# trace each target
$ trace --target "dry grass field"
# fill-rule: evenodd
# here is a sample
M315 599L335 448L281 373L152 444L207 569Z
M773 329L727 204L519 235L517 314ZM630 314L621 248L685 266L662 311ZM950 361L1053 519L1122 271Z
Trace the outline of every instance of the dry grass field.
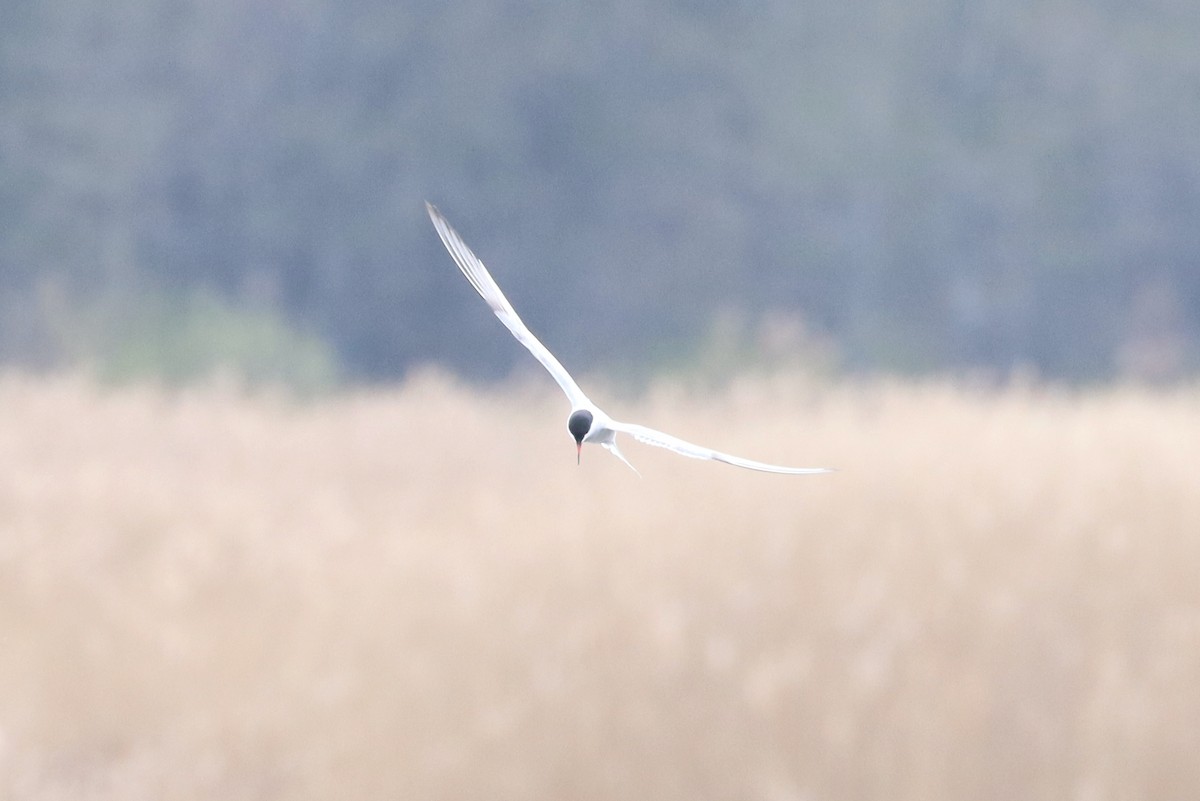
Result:
M833 476L773 477L627 445L641 479L601 449L587 448L577 469L560 396L548 380L482 394L430 375L398 388L301 403L222 390L95 389L82 379L0 378L0 798L15 801L314 799L911 801L1200 799L1200 391L1120 388L1081 394L1027 387L993 393L941 383L818 387L793 376L745 380L705 399L665 385L625 404L593 392L615 414L754 459L841 468Z

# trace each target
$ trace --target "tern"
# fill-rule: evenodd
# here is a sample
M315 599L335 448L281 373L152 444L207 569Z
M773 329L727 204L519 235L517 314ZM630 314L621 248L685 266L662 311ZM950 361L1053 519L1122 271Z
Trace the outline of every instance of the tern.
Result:
M520 318L484 265L466 244L436 207L426 201L427 211L443 243L466 278L517 340L543 365L565 393L571 405L567 427L577 446L578 465L583 443L598 443L637 473L636 469L621 452L616 441L616 434L624 433L643 443L664 448L684 456L705 460L712 460L757 471L785 474L814 474L832 472L829 468L799 468L775 465L747 459L690 443L665 433L641 425L621 422L610 417L588 398L568 372L551 352L536 338Z

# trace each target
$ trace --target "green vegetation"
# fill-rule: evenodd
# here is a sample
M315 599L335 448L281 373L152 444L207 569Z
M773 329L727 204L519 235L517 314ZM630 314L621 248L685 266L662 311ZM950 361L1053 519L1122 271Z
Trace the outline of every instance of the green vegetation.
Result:
M310 395L332 389L339 379L333 350L318 337L302 331L271 310L239 308L208 293L196 292L182 298L148 290L134 295L109 296L69 315L57 315L57 351L63 359L85 369L106 384L157 382L170 386L228 380L246 388L272 385L302 395Z
M198 294L179 302L150 297L151 305L134 314L111 333L109 341L91 357L93 366L103 380L122 382L156 378L175 384L226 376L246 385L279 385L307 394L332 388L337 377L333 353L319 338L300 332L273 312L238 310L208 295Z

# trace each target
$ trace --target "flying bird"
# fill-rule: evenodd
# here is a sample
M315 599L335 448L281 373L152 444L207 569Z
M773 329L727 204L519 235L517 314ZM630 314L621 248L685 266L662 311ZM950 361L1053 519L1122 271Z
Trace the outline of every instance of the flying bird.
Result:
M637 473L636 469L621 452L615 439L618 433L628 434L639 442L664 448L687 457L716 461L753 470L785 474L813 474L831 472L828 468L799 468L774 465L742 458L690 443L665 433L637 424L619 422L608 415L589 399L559 361L528 329L483 264L435 207L426 201L427 211L443 243L466 278L518 341L526 347L551 375L566 395L572 407L566 426L577 445L577 465L584 442L600 444Z

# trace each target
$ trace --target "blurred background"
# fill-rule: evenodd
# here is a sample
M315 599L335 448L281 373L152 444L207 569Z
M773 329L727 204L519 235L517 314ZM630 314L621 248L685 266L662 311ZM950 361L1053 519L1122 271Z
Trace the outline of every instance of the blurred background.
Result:
M1193 0L662 0L409 0L1 0L0 5L0 801L389 799L749 801L1190 801L1200 797L1200 492L1200 18ZM830 476L766 476L630 444L641 478L597 448L577 468L559 391L462 279L426 216L423 201L435 202L487 264L530 326L613 414L757 460L839 468Z
M316 0L87 0L68 4L9 0L0 9L0 360L28 367L85 365L104 376L186 379L221 361L249 377L304 385L396 379L424 362L444 363L473 376L499 376L527 357L495 327L443 251L421 207L426 198L439 205L493 271L526 319L572 369L715 371L757 360L847 371L1033 373L1075 382L1131 376L1159 381L1196 372L1200 344L1200 19L1189 0L961 2L876 0L612 2Z

